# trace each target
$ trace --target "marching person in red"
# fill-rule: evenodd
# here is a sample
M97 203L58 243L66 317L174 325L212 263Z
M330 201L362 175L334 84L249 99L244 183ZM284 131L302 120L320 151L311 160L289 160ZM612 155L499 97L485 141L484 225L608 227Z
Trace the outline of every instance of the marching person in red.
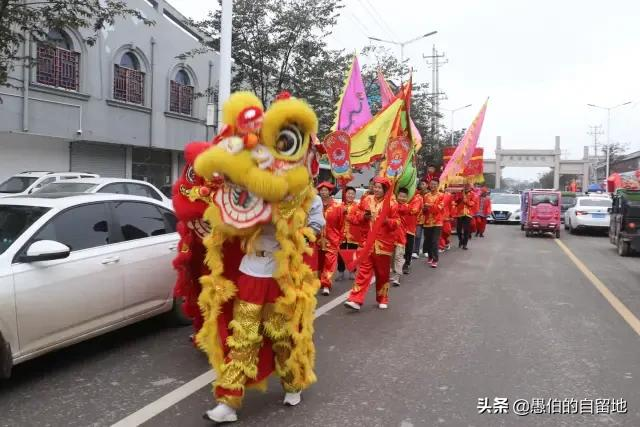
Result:
M457 219L457 223L456 228L459 241L459 246L466 251L470 233L470 227L477 204L477 200L470 184L466 183L462 192L455 195L453 202L454 215Z
M385 195L388 191L392 191L390 180L381 176L374 179L374 194L366 196L361 200L358 210L352 215L351 219L354 223L363 224L367 233L376 232L374 245L368 254L362 254L363 258L359 265L355 281L345 306L354 310L360 310L373 277L375 276L376 288L376 300L380 309L388 308L389 277L391 266L391 258L397 237L397 229L400 225L400 220L397 211L397 203L391 199L390 208L379 229L373 230L372 228L383 208Z
M478 200L478 207L477 212L475 216L476 230L476 236L484 237L484 232L486 228L487 220L491 213L491 201L489 195L488 189L483 186L481 194Z
M417 259L422 255L423 230L424 218L424 213L421 206L420 210L417 217L416 233L415 235L414 248L412 258ZM428 191L428 185L426 181L420 181L415 197L419 197L423 204L423 197Z
M408 212L408 191L405 187L399 190L396 198L398 215L400 219L399 227L397 227L396 232L395 246L393 252L391 263L391 282L394 287L400 286L400 278L403 273L403 268L405 260L404 253L407 240L406 227L402 220L402 214L406 215Z
M430 191L424 195L424 201L423 210L425 213L424 232L424 250L425 254L428 258L427 263L433 268L437 268L439 257L439 242L443 224L444 210L444 195L438 190L439 182L434 177L429 184Z
M403 204L401 195L404 193L408 197L408 191L404 188L400 188L398 195L398 202L399 204L398 211L406 237L406 241L404 255L404 263L402 267L403 274L409 274L415 242L416 233L418 225L418 217L421 213L423 205L423 196L417 191L408 203Z
M356 189L349 186L345 188L345 194L346 200L344 206L343 204L345 218L344 225L344 237L340 248L353 250L358 248L362 242L363 235L360 224L352 223L349 219L353 212L358 209L358 205L355 201L356 193ZM338 257L338 264L339 280L344 279L345 265L341 257ZM350 281L354 279L353 275L350 271L349 276Z
M439 248L441 252L445 251L450 249L450 237L452 233L452 218L451 214L452 208L452 194L448 192L443 192L443 202L444 206L443 213L443 222L441 235L440 237Z
M332 287L333 276L337 267L339 247L342 239L344 224L344 214L342 205L334 200L331 196L335 186L329 182L322 182L317 187L323 203L323 207L325 222L325 226L322 231L319 242L319 255L318 270L320 273L321 291L323 295L329 295Z
M436 171L436 169L435 165L431 164L429 164L427 168L427 172L424 178L424 180L428 185L434 179L439 182L440 173Z

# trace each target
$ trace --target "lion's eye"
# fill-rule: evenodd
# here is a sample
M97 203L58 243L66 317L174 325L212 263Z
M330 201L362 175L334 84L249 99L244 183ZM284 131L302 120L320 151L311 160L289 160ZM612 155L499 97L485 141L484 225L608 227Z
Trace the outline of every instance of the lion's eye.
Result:
M275 149L281 154L287 156L292 156L296 154L301 148L303 143L303 138L301 133L299 129L295 126L287 126L281 130L278 136Z
M186 177L187 181L191 183L191 184L195 184L196 180L196 174L194 169L192 165L190 165L187 170L186 173Z

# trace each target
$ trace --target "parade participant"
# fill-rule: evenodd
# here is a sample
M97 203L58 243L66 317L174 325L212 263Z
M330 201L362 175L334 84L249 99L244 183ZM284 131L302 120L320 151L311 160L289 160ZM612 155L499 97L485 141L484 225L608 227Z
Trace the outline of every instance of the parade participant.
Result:
M321 289L322 295L329 295L332 287L333 276L337 268L339 247L343 237L344 223L344 215L343 206L332 198L332 193L335 187L332 183L326 181L319 184L317 188L322 199L325 222L325 226L321 234L318 245L319 247L319 257L318 270L320 273Z
M472 213L472 219L470 223L470 229L469 240L471 240L474 235L478 236L477 231L477 223L475 219L479 211L479 204L476 204ZM475 197L476 201L480 199L481 189L479 185L473 186L472 192Z
M440 239L439 246L440 253L446 251L450 249L450 237L452 233L452 193L445 191L443 193L443 202L444 206L443 213L443 222Z
M422 255L423 230L424 218L424 212L421 208L418 214L414 246L412 258L417 259ZM424 196L428 191L428 185L426 181L421 181L419 184L417 193L423 201Z
M363 253L357 272L355 281L345 306L354 310L360 310L372 280L375 276L376 290L376 300L380 309L388 308L389 277L391 266L391 259L396 239L396 230L400 225L400 220L398 216L396 202L391 199L386 217L381 220L381 226L377 229L373 228L385 202L385 195L388 191L392 191L390 179L378 176L374 181L374 194L366 196L360 201L359 208L351 217L352 222L362 224L367 233L375 233L375 241L373 247L369 253Z
M396 238L391 263L391 282L394 287L400 286L400 278L403 273L405 247L407 243L407 236L405 224L402 220L402 215L407 215L409 211L408 200L408 190L405 188L401 188L398 192L396 200L397 200L397 210L400 220L399 225L396 230Z
M427 168L427 172L424 178L424 180L427 184L428 185L434 179L439 180L440 173L437 172L436 167L435 165L431 164L429 164Z
M349 218L358 207L358 205L355 201L356 193L356 188L348 186L345 189L345 202L343 206L345 218L344 225L344 239L340 247L342 249L346 249L355 250L361 245L363 236L360 224L352 223ZM338 262L339 280L343 280L346 267L342 257L338 257ZM349 279L353 281L354 277L352 272L349 272Z
M491 213L491 202L488 189L486 187L482 187L482 192L478 200L478 208L474 218L476 223L476 236L484 237L484 233L486 228L487 220Z
M418 217L422 215L423 201L423 195L416 191L416 192L407 205L399 205L399 215L406 234L406 241L404 257L404 263L402 269L403 274L409 274L415 243L417 229L420 228L420 232L422 231L422 227L418 225ZM399 192L398 199L399 203L401 200ZM404 208L401 211L400 207ZM425 219L422 216L422 221ZM399 191L402 192L403 188Z
M425 214L424 229L424 251L427 258L427 263L433 268L437 268L439 259L439 245L441 232L443 224L444 196L438 189L439 183L437 179L433 178L429 184L430 191L423 197L424 201L423 210Z
M477 203L475 196L469 183L466 183L462 192L455 195L453 200L454 214L457 220L456 229L459 242L459 246L466 251L470 233L470 226Z
M303 254L309 251L307 240L315 241L314 231L306 224L323 224L323 218L308 218L316 193L311 180L318 170L317 156L310 143L311 135L317 133L317 117L307 104L288 95L280 96L265 112L259 99L253 93L239 92L230 96L223 109L224 138L196 158L194 165L197 175L204 177L222 177L222 185L207 199L209 204L204 216L213 231L203 240L207 253L205 258L210 274L200 277L202 289L198 302L205 321L197 337L198 344L207 354L210 363L216 372L215 395L218 405L204 415L207 419L217 422L235 422L247 387L265 389L269 374L276 371L285 392L284 404L297 405L301 400L301 392L316 381L314 370L315 350L312 337L316 293L320 283L303 260ZM226 271L224 245L228 240L241 240L243 256L237 271Z

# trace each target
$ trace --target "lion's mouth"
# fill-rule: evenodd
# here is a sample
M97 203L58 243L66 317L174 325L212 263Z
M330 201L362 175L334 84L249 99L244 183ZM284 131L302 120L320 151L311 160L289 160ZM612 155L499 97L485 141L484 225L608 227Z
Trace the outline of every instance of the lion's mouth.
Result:
M268 222L271 217L271 206L259 197L242 187L227 183L216 193L215 202L220 209L222 216L224 222L237 228L248 228L260 223Z

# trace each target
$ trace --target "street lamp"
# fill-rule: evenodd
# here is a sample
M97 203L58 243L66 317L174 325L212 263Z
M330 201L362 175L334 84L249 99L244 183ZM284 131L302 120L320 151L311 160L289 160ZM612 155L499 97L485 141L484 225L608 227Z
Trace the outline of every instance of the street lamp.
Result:
M455 145L454 144L454 113L461 110L472 106L472 104L469 104L455 109L451 109L443 108L442 109L451 113L451 146Z
M627 102L623 103L610 107L606 107L593 104L587 104L587 106L607 110L607 140L606 161L605 159L606 165L606 175L605 179L609 177L610 161L610 151L611 147L610 136L610 124L611 110L627 105L632 103L632 100ZM597 152L596 154L596 160L597 158Z
M406 41L400 42L389 40L380 39L375 37L368 37L370 40L398 45L400 46L400 52L401 56L400 61L401 66L404 60L404 46L412 43L435 34L438 32L436 30L431 32L427 33Z

